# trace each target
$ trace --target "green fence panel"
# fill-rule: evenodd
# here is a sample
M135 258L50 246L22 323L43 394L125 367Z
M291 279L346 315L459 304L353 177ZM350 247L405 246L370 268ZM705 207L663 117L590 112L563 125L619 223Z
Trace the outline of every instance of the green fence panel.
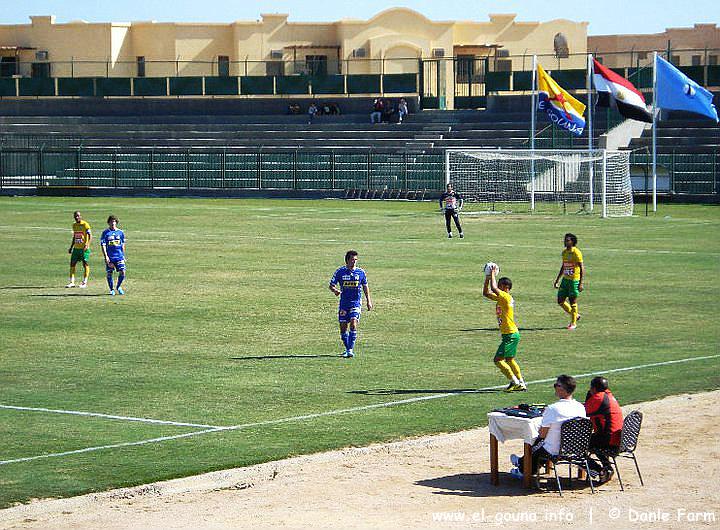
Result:
M305 76L276 76L276 94L293 95L307 95L309 92L308 78Z
M113 96L131 96L131 82L130 78L96 78L96 94L98 97Z
M707 78L708 86L712 86L715 87L720 86L720 65L711 65L707 67Z
M146 77L142 78L134 78L133 82L134 86L134 96L163 96L167 95L167 78L163 77L151 78L153 77Z
M518 91L528 91L532 90L532 71L518 71L513 73L512 77L513 79L513 90Z
M243 76L240 80L241 94L246 95L271 95L274 93L273 84L273 77L269 76Z
M439 109L439 98L435 96L423 96L421 99L421 109Z
M370 169L370 164L372 155L368 152L360 153L350 153L340 152L334 154L334 189L367 189L368 177Z
M169 83L170 95L202 95L202 77L174 77L169 79Z
M485 77L486 85L486 91L489 92L510 90L510 79L512 72L487 72Z
M455 96L455 108L460 109L464 109L485 108L487 105L487 96Z
M312 87L313 94L345 94L345 84L343 75L328 75L326 76L322 76L312 77L310 80Z
M12 78L0 78L0 96L16 96L16 80Z
M55 83L54 78L21 78L19 81L19 96L55 96Z
M94 82L94 78L58 78L58 95L63 96L74 96L91 97L95 95Z
M383 77L383 91L386 93L417 93L417 75L413 73L409 73L407 74L385 74Z
M295 181L295 177L293 169L295 153L291 152L263 152L260 156L260 181L262 189L294 189Z
M225 156L224 187L229 188L256 188L258 180L259 153L255 152L228 152Z
M637 89L646 88L652 88L653 84L653 72L651 67L643 67L639 69L635 68L628 68L627 73L628 74L627 78Z
M347 75L347 88L349 94L363 94L380 93L380 75L368 74L360 74L356 75Z
M238 79L237 77L205 77L205 95L239 95Z
M556 70L551 72L551 77L564 89L569 90L582 89L586 87L586 70L575 69L573 70Z
M678 68L682 71L682 72L703 87L705 84L704 74L705 66L682 66Z

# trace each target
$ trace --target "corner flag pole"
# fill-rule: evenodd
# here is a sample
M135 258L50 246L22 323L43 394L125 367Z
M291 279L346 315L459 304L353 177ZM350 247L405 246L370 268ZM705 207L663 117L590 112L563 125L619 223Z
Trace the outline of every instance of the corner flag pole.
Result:
M532 154L531 159L531 177L530 175L531 183L531 213L535 208L535 162L534 157L535 143L536 99L537 77L537 55L533 54L532 71L532 84L531 107L531 150Z
M587 59L586 92L587 91L588 125L588 154L590 158L589 177L589 208L592 212L594 200L593 194L594 189L594 161L592 160L593 138L593 109L592 86L593 58L593 54L588 54Z
M657 145L656 124L657 102L657 51L655 51L653 55L653 93L652 116L652 186L653 212L657 212Z

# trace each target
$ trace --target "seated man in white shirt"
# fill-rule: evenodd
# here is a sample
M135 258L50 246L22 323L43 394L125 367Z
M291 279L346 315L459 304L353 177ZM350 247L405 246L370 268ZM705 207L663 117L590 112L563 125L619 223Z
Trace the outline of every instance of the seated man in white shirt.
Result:
M573 394L576 388L576 381L572 376L559 375L554 385L555 394L560 400L544 409L538 439L533 447L532 468L533 474L537 473L539 460L546 459L559 453L560 449L560 442L561 424L567 420L579 417L586 418L585 406L573 398ZM523 459L515 455L511 455L511 462L516 467L512 469L511 474L522 479Z

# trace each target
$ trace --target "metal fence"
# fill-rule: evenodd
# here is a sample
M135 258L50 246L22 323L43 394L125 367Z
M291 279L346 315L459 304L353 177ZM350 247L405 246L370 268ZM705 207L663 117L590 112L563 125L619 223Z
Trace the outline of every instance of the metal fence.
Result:
M418 191L443 189L444 181L444 157L442 153L426 154L364 150L315 149L311 150L289 149L258 150L248 149L232 149L174 148L160 149L54 148L9 148L0 150L0 188L45 186L54 187L155 188L180 188L323 190L353 189Z
M252 149L230 148L225 149L193 148L70 148L66 147L24 148L0 148L0 189L19 187L65 187L213 189L346 190L352 189L412 191L436 191L444 188L444 154L440 152L421 153L351 149ZM658 155L658 191L662 193L709 195L720 193L720 151L709 153L670 153ZM635 192L642 192L651 188L651 154L646 151L638 151L631 154L631 176Z

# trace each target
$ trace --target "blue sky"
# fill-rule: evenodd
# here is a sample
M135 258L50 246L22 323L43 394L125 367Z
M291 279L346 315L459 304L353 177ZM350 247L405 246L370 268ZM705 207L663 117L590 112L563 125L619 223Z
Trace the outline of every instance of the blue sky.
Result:
M191 22L230 22L236 20L257 20L261 13L288 13L291 21L313 21L328 22L346 18L367 19L389 7L402 6L411 8L434 20L468 20L485 21L489 13L518 13L518 21L542 21L558 18L589 22L588 34L595 35L626 33L654 33L663 31L667 27L687 27L697 23L720 23L720 0L691 0L686 3L678 0L599 0L591 2L582 0L566 0L561 2L544 0L423 0L396 2L385 0L317 0L313 1L283 0L252 2L248 1L206 0L187 2L179 0L128 0L109 2L82 0L26 0L22 2L6 0L0 12L0 24L28 23L30 15L56 15L58 23L81 19L91 22L149 20Z

